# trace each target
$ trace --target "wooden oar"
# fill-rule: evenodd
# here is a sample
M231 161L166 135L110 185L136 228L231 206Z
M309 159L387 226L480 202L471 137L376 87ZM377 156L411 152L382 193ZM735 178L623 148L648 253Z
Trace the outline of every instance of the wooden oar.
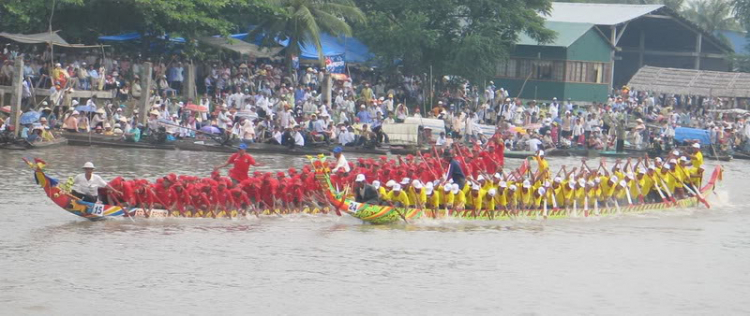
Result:
M587 217L588 217L588 195L585 191L584 193L585 194L584 199L584 216Z
M670 202L665 196L660 187L658 183L654 180L654 186L662 199L664 203L665 203L669 204Z
M623 190L625 190L627 199L629 206L632 206L633 204L632 199L629 188L628 187L624 187Z
M685 188L686 188L694 194L700 202L702 202L706 207L710 209L710 206L706 200L701 194L699 189L694 186L691 188L692 183L688 180L687 184L685 181L680 180ZM684 176L686 176L689 180L689 175L683 170L685 169L681 170ZM675 178L678 179L679 181L679 178Z
M671 201L675 206L678 204L671 191L670 191L668 186L666 182L661 175L657 172L656 175L658 179L661 182L665 192L667 193L667 195Z
M394 205L391 201L387 201L388 203L391 207L402 219L406 224L409 224L405 216L400 212L398 208L394 206Z

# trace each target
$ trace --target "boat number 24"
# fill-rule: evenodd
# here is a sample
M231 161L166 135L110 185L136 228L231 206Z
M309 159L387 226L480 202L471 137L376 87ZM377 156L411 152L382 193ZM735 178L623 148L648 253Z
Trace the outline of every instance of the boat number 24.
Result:
M360 206L360 203L352 202L350 202L348 206L348 211L354 213L356 213L358 210Z

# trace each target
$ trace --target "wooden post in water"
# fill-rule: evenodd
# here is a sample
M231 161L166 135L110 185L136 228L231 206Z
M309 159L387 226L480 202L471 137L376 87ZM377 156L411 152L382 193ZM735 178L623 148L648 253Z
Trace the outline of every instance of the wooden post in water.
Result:
M196 74L195 67L192 60L186 65L185 70L183 85L184 85L183 90L183 95L186 99L191 99L196 100Z
M14 134L17 138L20 134L20 120L22 100L23 86L23 70L24 64L23 60L20 56L16 57L15 64L15 68L12 80L12 84L13 90L12 89L11 107L11 116L14 128Z
M138 103L139 115L139 122L145 125L148 119L149 101L151 95L152 75L153 70L151 62L145 62L142 68L141 79L141 97Z
M332 106L332 86L333 88L331 73L327 72L324 75L324 87L323 91L324 95L324 99L327 103L329 108L333 107Z

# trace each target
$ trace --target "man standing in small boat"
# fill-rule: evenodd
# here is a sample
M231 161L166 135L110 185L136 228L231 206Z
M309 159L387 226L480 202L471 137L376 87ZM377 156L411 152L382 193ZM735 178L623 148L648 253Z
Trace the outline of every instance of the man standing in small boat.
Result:
M238 148L237 152L231 156L225 164L215 167L213 171L217 171L233 163L234 167L230 169L228 175L232 180L235 184L239 183L248 178L248 172L250 166L257 166L258 164L250 154L246 153L247 146L245 143L241 143Z
M84 173L76 176L73 183L72 190L72 195L81 199L85 202L96 203L98 199L98 189L107 187L107 182L105 181L98 175L93 174L95 168L92 162L86 162L83 167Z

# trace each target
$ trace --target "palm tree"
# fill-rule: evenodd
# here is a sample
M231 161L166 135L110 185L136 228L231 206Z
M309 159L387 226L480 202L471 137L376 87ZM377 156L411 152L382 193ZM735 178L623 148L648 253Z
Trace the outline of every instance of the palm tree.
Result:
M365 14L356 6L352 0L270 0L271 4L278 8L278 13L267 17L248 36L253 38L258 34L264 34L267 40L279 39L289 41L286 50L287 61L291 62L291 56L299 56L301 51L300 47L306 43L312 43L317 48L319 60L322 66L325 62L320 39L321 33L326 32L335 36L345 35L349 37L352 33L352 29L349 23L365 23Z
M732 0L733 8L733 12L736 18L739 19L742 24L750 31L750 0Z
M690 20L708 32L712 33L717 30L739 30L739 25L736 20L732 15L733 7L731 2L723 0L704 0L690 2L687 10L685 10L684 15Z

